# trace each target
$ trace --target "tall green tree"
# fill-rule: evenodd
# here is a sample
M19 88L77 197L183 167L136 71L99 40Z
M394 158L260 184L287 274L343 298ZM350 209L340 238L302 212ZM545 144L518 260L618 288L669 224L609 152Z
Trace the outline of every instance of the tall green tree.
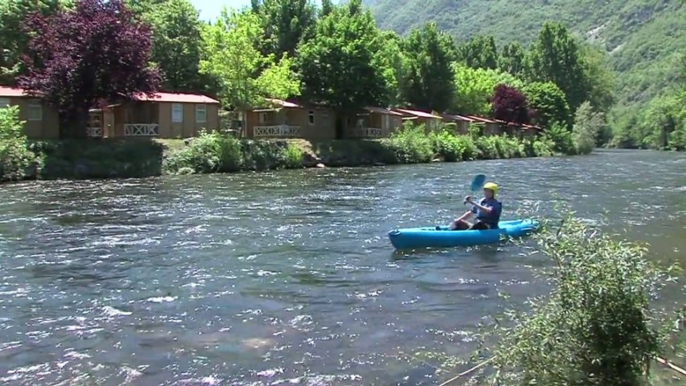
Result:
M470 115L490 116L492 112L491 103L490 99L496 85L501 84L520 89L524 86L524 83L519 79L508 73L490 69L478 68L472 68L460 62L455 62L452 66L454 74L454 85L455 89L454 102L452 108L455 112Z
M296 49L299 43L312 37L313 32L316 21L316 9L311 0L252 0L252 11L259 15L265 38L262 42L265 54L273 53L278 60L286 52L289 57L294 57Z
M526 63L526 53L520 43L516 42L511 42L504 45L500 54L498 57L498 69L505 71L516 76L522 75L524 71Z
M573 122L573 116L572 116L564 94L557 85L551 82L532 82L524 85L522 90L525 94L530 107L535 111L533 121L538 125L545 128L556 122L571 131Z
M608 62L609 58L607 54L598 47L587 44L581 45L581 52L585 59L585 77L587 92L587 99L596 111L607 112L612 108L616 102L616 82L615 73L611 68Z
M256 41L263 37L258 16L249 10L237 11L224 8L216 21L202 30L203 39L205 43L203 57L200 62L200 72L210 75L219 81L219 95L223 102L240 111L262 103L264 97L283 99L299 94L298 79L291 70L291 61L287 54L283 55L280 61L276 62L273 54L263 55L256 47Z
M23 55L28 53L28 46L30 38L29 34L22 30L22 25L25 18L30 14L37 12L45 16L55 15L61 10L72 5L71 1L61 0L0 0L0 84L7 85L16 85L15 77L24 73L20 58Z
M478 35L471 38L457 47L457 52L458 60L463 62L468 66L474 68L496 69L498 66L498 54L494 36L488 35Z
M203 24L199 19L199 13L188 0L167 0L163 6L155 7L143 14L145 20L149 22L152 28L152 62L156 64L160 70L162 78L161 90L180 92L196 92L207 91L207 84L208 80L199 73L199 66L203 42L201 34Z
M403 43L402 38L392 31L381 31L381 39L384 43L380 52L380 57L379 61L387 87L387 99L382 104L397 107L403 106L408 103L404 98L403 90L407 90L408 86L409 75L411 70L410 65L411 61L403 51L402 46Z
M303 94L308 100L326 102L341 113L355 112L366 105L378 105L387 99L388 90L384 74L382 49L383 44L370 11L362 9L361 0L352 0L346 4L335 7L329 14L321 19L317 24L314 37L300 45L298 49L298 65L302 79Z
M404 99L417 108L439 111L445 111L451 107L454 99L454 80L451 65L455 58L455 48L452 38L448 35L438 31L435 23L426 23L421 30L417 29L412 30L404 43L404 50L409 60L410 69L408 83L404 93Z
M579 44L563 24L559 23L546 22L541 28L537 38L530 47L528 73L530 79L543 82L550 81L554 83L564 92L571 111L574 112L588 97L587 64L582 54Z
M155 9L162 7L169 1L167 0L126 0L125 2L129 10L136 16L141 17L151 12Z

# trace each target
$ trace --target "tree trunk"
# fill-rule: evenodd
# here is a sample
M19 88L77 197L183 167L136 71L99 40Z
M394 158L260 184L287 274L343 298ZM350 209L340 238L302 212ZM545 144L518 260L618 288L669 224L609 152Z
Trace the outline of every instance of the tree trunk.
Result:
M70 116L65 116L60 113L60 138L69 139L83 139L87 138L87 129L89 113L88 114L88 109L81 109Z

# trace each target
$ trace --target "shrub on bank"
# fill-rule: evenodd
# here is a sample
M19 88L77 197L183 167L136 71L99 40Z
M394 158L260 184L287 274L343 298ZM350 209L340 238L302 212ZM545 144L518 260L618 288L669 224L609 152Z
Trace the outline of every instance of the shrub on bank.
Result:
M35 174L35 171L28 170L32 167L36 169L40 167L41 159L29 150L27 137L23 133L23 128L24 122L19 120L19 113L18 106L9 106L0 109L0 181L15 180L20 180Z
M646 258L646 250L640 246L617 240L585 226L578 220L568 216L558 230L549 225L537 236L542 251L552 262L553 267L545 272L553 289L548 296L530 299L530 312L507 312L505 320L486 336L495 339L495 345L485 351L497 372L491 376L493 384L510 385L534 384L545 385L643 385L647 379L651 361L658 355L665 337L666 313L653 307L651 300L667 280L668 270L660 269Z
M30 147L31 151L39 156L43 161L42 167L37 171L37 177L43 179L96 179L119 178L140 178L160 175L162 170L162 162L164 146L156 141L148 138L104 138L102 139L76 139L43 141L31 142Z
M466 161L480 159L490 159L553 156L553 142L543 136L535 139L520 139L505 135L491 135L485 136L480 134L481 129L472 126L467 134L457 134L448 126L443 126L439 131L427 132L423 124L418 126L407 125L391 135L384 143L395 152L398 163L424 162L428 162L437 156L448 162Z
M165 171L172 174L201 173L216 173L233 172L241 170L261 170L291 168L302 168L303 152L294 145L283 141L252 141L240 140L232 136L216 132L208 133L202 131L198 137L193 138L189 145L179 150L173 151L165 158L164 167Z

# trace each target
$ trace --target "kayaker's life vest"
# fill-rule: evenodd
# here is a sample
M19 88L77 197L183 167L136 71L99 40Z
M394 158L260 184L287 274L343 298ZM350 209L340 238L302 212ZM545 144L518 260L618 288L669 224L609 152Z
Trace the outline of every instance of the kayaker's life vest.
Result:
M482 222L488 224L492 228L497 228L499 223L502 209L502 204L494 198L490 199L483 198L479 203L482 206L489 207L493 210L489 213L483 212L476 207L472 207L472 212L476 214L476 219Z

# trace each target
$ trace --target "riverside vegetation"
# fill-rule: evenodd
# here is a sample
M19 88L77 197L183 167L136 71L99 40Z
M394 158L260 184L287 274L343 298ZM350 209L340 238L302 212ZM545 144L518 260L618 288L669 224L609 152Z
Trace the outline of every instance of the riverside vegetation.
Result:
M145 177L163 174L180 174L230 172L249 170L288 169L316 166L319 162L329 166L346 166L423 163L435 161L451 162L486 159L552 156L556 154L586 154L592 151L595 137L603 124L602 117L583 106L578 111L573 131L569 133L553 130L536 137L520 139L509 136L482 136L478 126L471 126L467 134L456 134L452 126L446 125L439 130L428 132L423 125L407 124L387 138L372 140L337 140L314 142L302 140L268 140L260 141L242 140L226 134L202 132L197 138L190 139L186 145L184 141L126 140L118 139L97 141L89 140L73 140L38 142L28 140L22 132L23 122L19 121L17 106L0 109L0 174L2 180L28 179Z
M499 317L488 318L494 323L485 323L478 337L481 346L469 362L489 363L464 377L471 377L474 384L511 385L623 385L634 386L654 384L656 371L651 371L651 366L657 358L669 352L670 340L681 336L678 327L682 318L681 310L655 306L655 301L665 286L676 284L673 274L681 269L677 265L662 266L649 260L645 246L619 239L587 225L568 212L561 221L543 220L541 232L533 236L538 242L537 254L542 252L550 262L549 267L538 271L551 287L549 295L528 299L526 311L508 311ZM459 365L467 365L466 361L437 352L416 352L414 358L437 364L435 368L448 372ZM685 353L681 345L679 355Z

